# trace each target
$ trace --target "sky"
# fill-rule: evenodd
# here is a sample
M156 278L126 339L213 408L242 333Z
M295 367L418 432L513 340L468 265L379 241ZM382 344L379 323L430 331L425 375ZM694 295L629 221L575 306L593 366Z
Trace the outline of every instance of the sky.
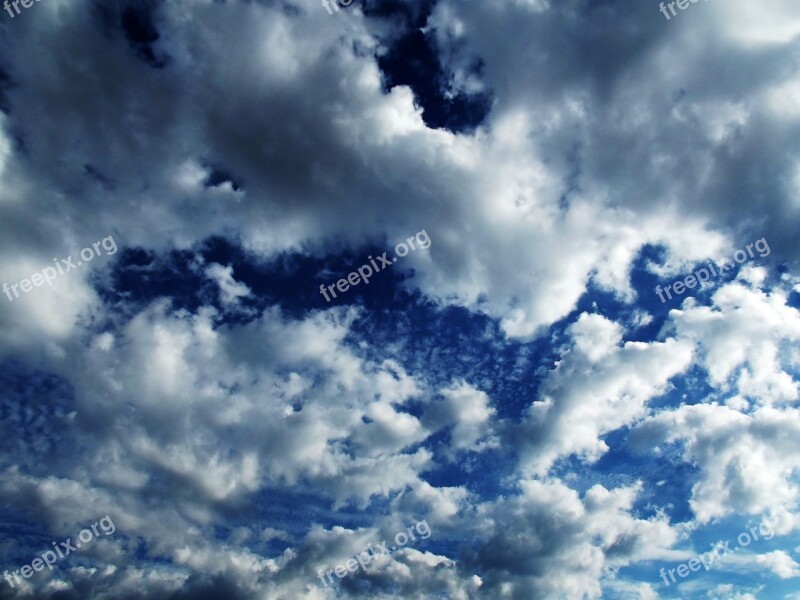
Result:
M482 600L617 599L800 600L800 4L795 0L488 0L21 0L0 11L0 600L314 600L355 599Z

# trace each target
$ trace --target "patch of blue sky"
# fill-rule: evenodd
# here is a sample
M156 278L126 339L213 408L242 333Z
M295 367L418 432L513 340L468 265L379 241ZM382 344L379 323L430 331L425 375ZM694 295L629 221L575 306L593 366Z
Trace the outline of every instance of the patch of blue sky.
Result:
M759 540L752 540L751 528L758 530L761 519L757 516L732 515L698 527L687 540L677 544L673 549L686 551L687 559L646 561L620 569L620 575L629 579L645 581L653 584L662 598L706 597L706 592L722 585L732 585L741 592L758 589L757 598L784 598L786 594L796 591L796 584L789 580L783 580L767 566L758 563L755 557L781 549L794 558L791 548L796 548L800 542L800 532L785 536L775 536L768 540L759 534ZM665 585L659 574L660 569L672 569L726 541L732 553L722 558L708 570L703 567L684 578L676 577L676 584L667 575L670 586ZM741 537L747 547L740 547L737 538L745 533L751 538Z

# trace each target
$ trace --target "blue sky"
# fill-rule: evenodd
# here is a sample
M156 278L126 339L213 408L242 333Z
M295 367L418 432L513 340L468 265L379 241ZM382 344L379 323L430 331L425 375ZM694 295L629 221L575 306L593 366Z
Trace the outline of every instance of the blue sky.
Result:
M656 2L513 0L491 2L359 0L335 10L316 0L87 2L48 0L2 17L0 55L0 276L0 599L337 599L797 599L800 576L800 279L797 244L800 184L799 8L788 0L690 4L667 21ZM47 569L37 570L34 558L106 517L115 525ZM754 528L762 535L706 571L679 567ZM729 263L750 244L758 250L699 289L685 279L710 263ZM397 549L341 576L335 569L384 539ZM93 258L47 282L45 269L96 244ZM351 278L386 252L389 262L366 282ZM399 544L397 534L423 522L431 535ZM656 291L678 281L690 288L662 303ZM328 303L319 286L338 286ZM398 244L417 240L404 256Z

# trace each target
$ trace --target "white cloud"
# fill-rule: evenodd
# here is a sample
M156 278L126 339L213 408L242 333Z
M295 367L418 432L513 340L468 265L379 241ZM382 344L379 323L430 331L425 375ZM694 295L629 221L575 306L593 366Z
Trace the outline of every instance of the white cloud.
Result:
M425 416L425 422L430 429L436 430L448 427L452 427L450 434L450 449L455 450L480 450L492 445L496 445L496 440L486 439L492 432L492 420L496 412L490 404L490 399L485 393L462 381L454 383L440 392L444 400L432 405Z
M769 553L756 556L756 560L757 564L770 569L782 579L786 579L800 576L800 564L796 563L785 551L777 550Z
M233 276L233 270L231 266L224 267L216 263L212 263L205 270L206 275L217 283L221 292L222 302L226 305L238 305L239 299L250 295L250 290L247 285L235 280Z
M667 391L668 380L688 368L692 357L692 348L690 344L672 339L653 343L628 342L619 347L619 327L601 318L586 315L571 330L575 343L575 351L569 353L547 377L539 388L539 398L531 405L526 420L519 430L523 468L543 476L559 457L577 454L587 461L595 461L609 449L600 437L608 432L633 423L645 416L647 401ZM605 331L608 336L599 344L590 343L600 331ZM595 364L603 356L602 362Z

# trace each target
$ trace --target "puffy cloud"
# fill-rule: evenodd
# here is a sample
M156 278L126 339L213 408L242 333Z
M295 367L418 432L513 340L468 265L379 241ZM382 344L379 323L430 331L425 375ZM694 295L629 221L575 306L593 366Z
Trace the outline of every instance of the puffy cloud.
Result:
M639 486L609 490L600 485L594 486L582 497L559 481L524 480L520 484L519 494L479 506L476 516L480 519L476 527L487 539L467 564L481 567L483 574L482 598L548 598L558 594L576 598L580 597L599 598L601 594L600 580L605 569L622 566L632 561L657 556L676 540L676 535L667 522L658 517L648 520L634 518L630 513Z
M692 489L691 507L700 522L733 513L750 514L769 512L776 532L785 532L797 526L797 488L793 480L798 461L796 440L799 414L795 406L786 406L797 399L797 384L792 373L797 363L787 349L797 341L800 312L787 305L787 295L778 288L769 293L734 282L723 286L712 296L712 306L700 306L692 301L685 302L682 310L672 310L665 330L696 345L699 364L704 367L714 393L708 403L682 406L656 414L637 427L631 439L641 448L679 441L683 443L684 458L700 468L700 477ZM727 396L726 406L718 403Z
M450 437L450 449L455 450L479 450L489 445L496 444L496 440L486 440L487 436L491 433L492 421L496 411L490 405L490 399L485 393L464 382L458 382L441 391L442 401L431 406L425 416L425 421L430 429L435 430L451 426Z
M796 563L785 551L778 550L765 554L756 556L756 564L769 568L782 579L786 579L800 576L800 564Z
M250 294L250 289L244 284L235 280L233 276L233 270L231 266L224 267L215 262L207 267L205 272L207 276L217 282L219 287L223 303L227 305L234 305L239 302L239 298L246 297Z
M574 346L543 382L539 390L540 397L530 407L525 421L514 433L520 437L523 468L537 474L544 475L558 458L576 454L589 461L596 460L609 449L601 438L604 434L635 422L645 416L647 401L667 391L668 380L689 367L692 357L692 344L673 339L654 343L628 342L619 347L619 327L601 316L584 314L570 329ZM599 344L591 341L600 336L604 338Z
M799 447L795 442L800 422L800 413L795 409L780 411L765 407L750 415L719 405L682 406L675 411L666 411L649 419L637 428L633 437L635 443L641 446L659 445L678 440L685 442L684 459L698 465L701 477L692 488L691 507L698 520L703 523L715 518L733 513L750 514L769 512L774 520L772 527L779 533L796 526L794 512L798 498L798 491L792 480L797 464Z
M721 287L713 296L711 306L700 306L690 301L682 309L671 312L670 325L679 337L692 340L700 346L699 362L707 371L712 385L727 392L732 382L741 395L759 404L790 403L798 398L798 385L788 371L794 362L786 351L800 339L800 312L787 304L787 294L779 288L769 292L740 283L732 283Z

